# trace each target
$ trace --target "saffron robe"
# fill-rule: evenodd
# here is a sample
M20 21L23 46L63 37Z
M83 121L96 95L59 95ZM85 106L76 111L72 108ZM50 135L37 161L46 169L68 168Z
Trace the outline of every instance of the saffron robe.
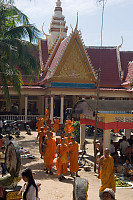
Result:
M39 151L41 155L43 155L42 148L42 144L43 136L47 135L46 134L46 132L44 131L42 132L40 132L39 135Z
M69 130L71 133L71 135L74 135L73 131L75 130L74 126L71 126ZM76 122L74 121L70 123L72 124L70 125L72 125Z
M71 140L71 136L70 138L66 137L65 138L65 142L67 145L72 142Z
M46 121L47 126L50 128L51 131L51 122L52 122L50 118L49 117Z
M47 144L44 156L44 160L46 168L51 170L53 166L53 161L55 157L56 151L56 143L54 139L52 138L47 140Z
M103 160L100 165L100 173L101 183L101 187L99 189L99 194L102 190L103 191L107 188L111 188L115 193L116 191L116 186L114 174L113 167L114 169L114 160L112 156L110 156L108 157L103 159Z
M38 129L38 133L41 131L41 127L45 126L44 125L44 118L39 118L37 121L36 126L37 124Z
M79 167L78 162L78 143L75 141L74 143L70 143L69 146L69 152L70 164L69 169L70 167L70 172L78 172Z
M45 122L49 117L50 113L50 111L47 107L44 118Z
M60 158L59 154L56 161L56 167L58 176L59 175L68 173L67 172L68 163L67 154L69 149L67 145L65 144L61 145L59 145L59 148L57 154L58 152L61 156Z
M56 134L59 129L59 119L55 119L54 122L54 130Z
M65 133L68 133L70 129L71 125L71 120L66 120L65 128L64 129Z

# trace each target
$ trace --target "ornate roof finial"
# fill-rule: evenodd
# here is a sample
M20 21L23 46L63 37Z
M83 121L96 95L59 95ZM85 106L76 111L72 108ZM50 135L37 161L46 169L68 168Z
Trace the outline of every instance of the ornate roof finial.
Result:
M117 47L120 48L121 48L123 44L123 37L121 35L122 43Z
M56 5L58 7L62 6L61 5L61 1L59 0L57 0Z
M42 29L43 35L47 36L46 37L46 39L49 35L46 34L43 29L44 25L44 24L43 22Z
M76 31L78 27L78 11L77 14L77 20L75 28Z
M73 28L71 24L70 23L71 30L72 28L72 34L73 32Z

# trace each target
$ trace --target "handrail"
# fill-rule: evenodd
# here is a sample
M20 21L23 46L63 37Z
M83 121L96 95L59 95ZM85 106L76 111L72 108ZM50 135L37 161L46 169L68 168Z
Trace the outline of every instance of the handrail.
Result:
M6 121L4 120L13 121L18 121L16 120L21 121L25 121L25 115L0 115L0 120ZM27 115L27 121L29 121L37 119L39 116L44 117L44 115ZM62 118L58 117L59 121L60 121L60 119ZM56 117L53 117L53 122L55 118Z
M12 121L16 120L14 121L18 120L25 121L25 115L0 115L0 120L5 120ZM27 121L34 120L41 115L27 115Z

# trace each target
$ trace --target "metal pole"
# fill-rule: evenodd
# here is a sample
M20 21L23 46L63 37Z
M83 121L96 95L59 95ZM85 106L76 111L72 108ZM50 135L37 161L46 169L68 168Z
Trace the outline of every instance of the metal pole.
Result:
M97 80L97 95L96 102L95 117L95 126L94 141L94 172L96 172L96 142L97 128L97 118L98 110L99 96L99 90L100 76L101 70L100 69L96 72L98 73Z
M103 24L104 12L104 7L105 3L104 0L103 0L102 11L102 19L101 32L101 46L102 48L102 43L103 31Z

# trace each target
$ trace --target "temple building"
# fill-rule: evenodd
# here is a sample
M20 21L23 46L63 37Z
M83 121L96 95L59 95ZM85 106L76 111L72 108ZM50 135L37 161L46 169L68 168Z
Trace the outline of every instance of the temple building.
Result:
M133 100L133 92L132 88L133 84L133 51L120 51L121 46L108 46L104 47L96 46L86 46L83 41L81 32L78 29L78 18L75 27L67 37L67 28L65 18L62 13L61 1L57 0L53 16L50 24L49 35L43 29L43 33L46 37L46 39L38 39L38 43L37 47L38 51L36 54L40 61L41 69L42 70L39 78L33 84L28 84L26 80L23 80L24 84L21 91L22 97L19 98L13 88L9 87L13 109L9 111L1 89L0 92L0 117L5 119L12 120L17 114L17 119L22 120L29 120L34 118L39 115L44 115L46 108L49 107L50 111L50 117L53 122L55 116L59 117L61 123L63 123L66 116L66 109L72 109L77 101L83 99L95 100L97 95L97 70L101 68L100 83L100 93L99 100Z

